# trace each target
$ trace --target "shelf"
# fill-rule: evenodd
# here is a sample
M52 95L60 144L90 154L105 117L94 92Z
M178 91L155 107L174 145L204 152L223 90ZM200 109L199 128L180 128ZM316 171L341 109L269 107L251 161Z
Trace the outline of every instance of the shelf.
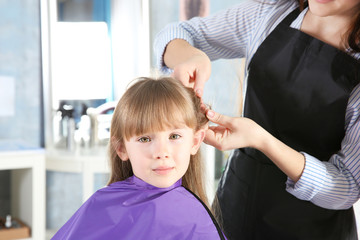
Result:
M87 200L94 192L94 173L109 173L109 168L107 160L107 147L100 147L98 148L90 149L86 150L71 152L65 150L53 149L46 152L46 169L50 171L80 173L82 174L83 184L83 202Z
M29 239L45 239L45 153L43 149L38 149L36 150L8 151L0 151L0 170L11 170L11 194L12 198L11 205L11 214L19 218L31 227L31 231L32 237Z

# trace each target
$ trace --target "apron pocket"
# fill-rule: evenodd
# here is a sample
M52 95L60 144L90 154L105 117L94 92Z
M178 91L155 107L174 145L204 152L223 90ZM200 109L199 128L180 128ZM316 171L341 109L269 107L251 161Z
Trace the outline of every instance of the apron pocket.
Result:
M218 198L214 201L213 208L217 209L221 209L221 215L217 216L222 226L227 237L230 238L238 239L238 237L242 236L242 233L246 227L246 217L248 209L248 193L249 185L237 177L233 170L230 166L229 162L228 165L219 185L216 197ZM220 211L216 211L217 213Z

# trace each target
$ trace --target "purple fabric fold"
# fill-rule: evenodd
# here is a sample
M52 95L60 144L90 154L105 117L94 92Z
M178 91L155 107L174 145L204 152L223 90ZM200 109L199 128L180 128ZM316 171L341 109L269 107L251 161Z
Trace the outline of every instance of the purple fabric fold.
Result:
M188 239L220 239L218 231L209 213L198 199L181 185L181 179L172 186L168 188L158 188L151 185L134 176L122 181L116 182L104 188L99 190L90 197L53 237L52 240L77 239L104 239L108 240L115 239L170 239L174 240L179 239L183 240Z

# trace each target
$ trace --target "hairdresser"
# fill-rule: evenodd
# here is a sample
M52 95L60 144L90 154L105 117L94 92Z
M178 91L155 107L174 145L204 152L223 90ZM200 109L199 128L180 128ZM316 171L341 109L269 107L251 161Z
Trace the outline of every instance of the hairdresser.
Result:
M167 26L157 36L155 46L159 61L163 70L172 70L174 76L184 84L193 87L198 96L202 96L205 84L211 74L211 61L223 58L246 58L246 64L244 86L246 90L243 117L236 118L222 115L211 110L207 114L208 118L218 126L208 129L205 142L221 150L235 149L229 159L219 185L216 195L225 233L229 239L324 240L357 239L356 223L352 206L359 198L360 169L360 65L358 60L360 56L360 0L244 0L239 5L205 18L196 18Z

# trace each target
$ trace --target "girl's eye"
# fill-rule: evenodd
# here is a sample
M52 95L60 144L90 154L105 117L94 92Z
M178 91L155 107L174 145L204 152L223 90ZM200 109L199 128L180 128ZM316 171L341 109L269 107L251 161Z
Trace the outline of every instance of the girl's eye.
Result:
M180 138L181 136L178 134L171 134L169 138L171 140L175 140Z
M150 142L151 141L149 137L142 137L138 139L138 141L143 143L148 142Z

